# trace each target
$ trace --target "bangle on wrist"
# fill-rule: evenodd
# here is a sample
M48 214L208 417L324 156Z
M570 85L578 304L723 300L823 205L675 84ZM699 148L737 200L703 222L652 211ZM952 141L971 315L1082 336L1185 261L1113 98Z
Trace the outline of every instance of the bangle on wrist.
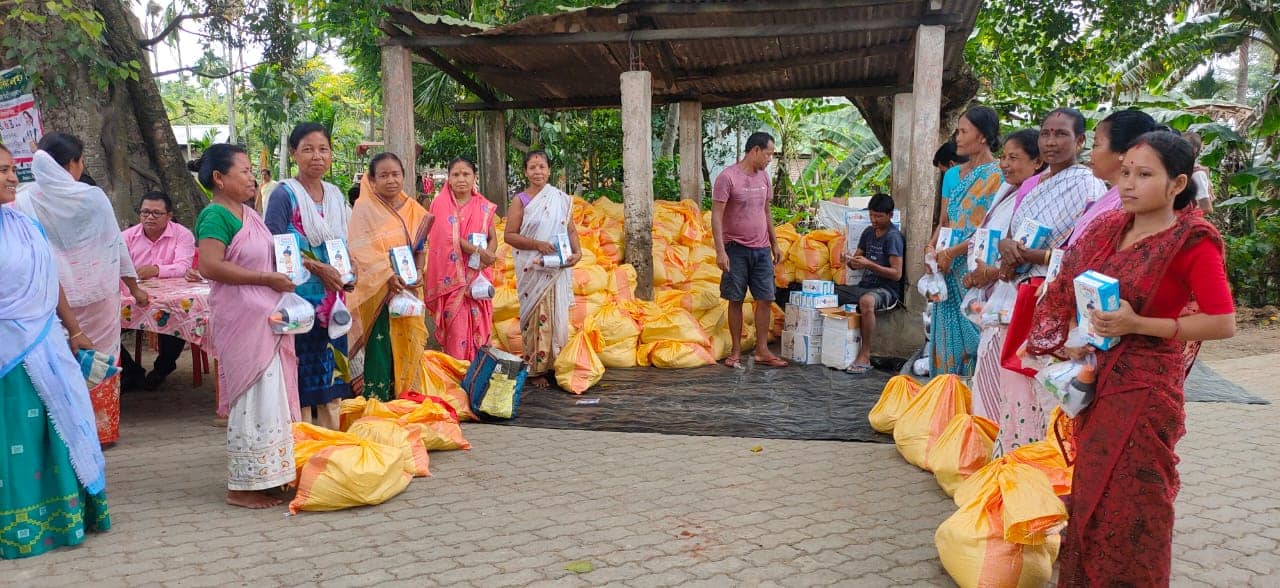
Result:
M1180 318L1174 318L1174 330L1173 334L1169 338L1170 340L1177 341L1180 333Z
M83 331L76 331L75 333L68 335L67 339L70 340L83 335Z

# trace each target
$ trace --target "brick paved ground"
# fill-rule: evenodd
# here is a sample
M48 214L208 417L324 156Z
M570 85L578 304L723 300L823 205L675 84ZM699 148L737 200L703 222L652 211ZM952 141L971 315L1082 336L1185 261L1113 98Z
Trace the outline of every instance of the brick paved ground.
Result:
M0 562L0 584L54 586L82 584L207 586L224 585L418 586L439 584L492 586L629 584L634 585L951 585L937 560L932 533L954 509L929 474L903 463L891 445L601 433L468 425L465 432L476 447L469 452L432 453L432 478L416 479L403 494L380 507L285 517L282 509L255 512L224 506L224 434L212 425L208 391L135 395L126 399L122 442L108 452L112 532L91 537L83 546L26 560ZM1280 501L1274 488L1280 476L1280 354L1213 363L1214 368L1277 405L1189 404L1188 434L1181 444L1183 482L1175 541L1174 585L1280 586ZM594 571L577 575L563 568L578 559L593 562Z

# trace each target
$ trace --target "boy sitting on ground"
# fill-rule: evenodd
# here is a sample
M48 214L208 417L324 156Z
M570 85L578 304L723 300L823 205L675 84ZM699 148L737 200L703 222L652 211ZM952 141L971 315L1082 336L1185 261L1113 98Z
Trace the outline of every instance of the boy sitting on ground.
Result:
M856 251L851 256L846 252L841 254L842 261L852 270L862 270L862 278L856 285L837 286L835 290L840 304L857 304L860 315L862 346L854 363L847 371L857 374L865 373L870 369L871 343L876 321L875 311L891 308L902 298L901 282L903 267L904 240L902 234L891 222L895 203L887 194L877 194L871 198L868 206L871 226L864 230L858 241Z

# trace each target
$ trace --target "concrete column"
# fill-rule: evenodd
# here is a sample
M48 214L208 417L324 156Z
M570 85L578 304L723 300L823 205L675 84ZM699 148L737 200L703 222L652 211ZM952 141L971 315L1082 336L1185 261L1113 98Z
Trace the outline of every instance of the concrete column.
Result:
M908 279L910 284L914 284L923 272L923 251L932 235L933 210L937 188L937 174L931 163L933 154L938 147L945 33L945 27L938 25L920 25L916 33L915 64L913 91L913 130L910 145L910 183L908 198L903 209L904 234L909 252ZM914 311L923 309L924 301L916 289L908 289L907 299L909 308Z
M679 108L679 174L682 199L692 200L696 205L701 206L703 194L703 179L702 172L703 154L701 114L703 106L698 101L682 101Z
M636 296L644 300L653 300L653 268L652 245L653 193L652 185L653 173L651 109L652 97L652 79L649 71L627 71L620 75L621 92L623 139L623 184L625 244L625 261L637 270Z
M417 146L414 122L414 103L412 61L410 50L400 46L386 45L381 48L384 127L384 141L386 150L397 155L406 166L405 193L413 198L416 193Z
M913 134L913 110L914 98L912 93L899 93L894 96L891 145L891 194L900 205L906 204L910 199L911 173L911 146Z
M477 121L477 151L480 176L477 180L479 189L489 200L497 205L499 215L505 216L509 200L507 177L507 139L505 113L501 111L484 111L479 114Z

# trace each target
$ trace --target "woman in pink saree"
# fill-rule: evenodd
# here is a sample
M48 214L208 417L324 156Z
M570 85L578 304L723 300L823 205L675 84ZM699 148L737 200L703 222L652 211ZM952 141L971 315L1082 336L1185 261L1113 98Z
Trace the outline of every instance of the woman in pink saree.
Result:
M267 321L282 293L295 290L290 278L273 270L273 238L259 214L248 204L256 194L250 162L243 148L220 143L208 149L199 162L199 182L214 195L211 204L200 213L196 225L200 271L212 284L209 300L214 351L220 362L218 414L227 417L227 441L229 472L227 503L248 508L266 508L281 505L283 498L270 492L295 480L291 423L300 419L297 385L297 362L292 335L275 335Z
M491 284L493 276L492 264L496 261L497 236L495 223L496 207L476 189L476 166L467 158L457 158L448 165L448 181L432 202L430 211L435 219L428 236L428 261L426 270L424 300L436 322L435 336L445 352L456 358L470 361L479 347L488 344L492 328L492 296L477 298L473 296L473 285L481 278ZM488 243L484 248L472 245L472 235L484 235ZM473 268L468 263L473 255L477 257L479 268Z

